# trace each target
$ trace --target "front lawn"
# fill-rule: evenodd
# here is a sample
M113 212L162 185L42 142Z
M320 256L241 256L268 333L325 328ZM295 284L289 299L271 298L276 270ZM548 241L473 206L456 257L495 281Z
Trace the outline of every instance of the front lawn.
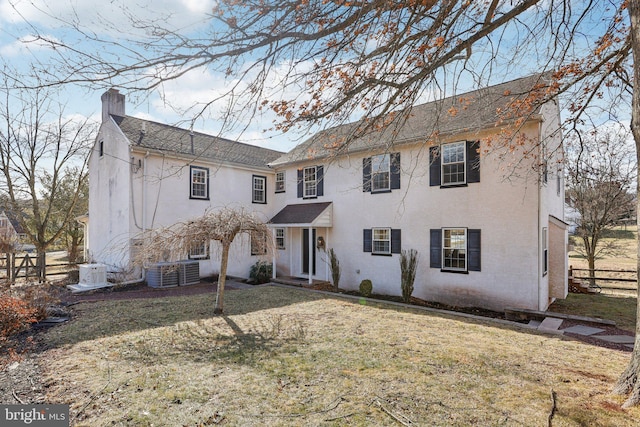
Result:
M139 426L226 425L230 426L367 425L427 425L434 426L503 425L548 426L553 390L557 395L553 426L636 426L640 410L621 411L622 398L608 392L628 361L629 354L515 328L377 304L360 304L334 297L274 286L226 292L226 316L213 316L213 295L77 304L75 320L50 330L45 337L51 347L40 362L47 373L48 403L69 403L74 424L92 426L130 425Z

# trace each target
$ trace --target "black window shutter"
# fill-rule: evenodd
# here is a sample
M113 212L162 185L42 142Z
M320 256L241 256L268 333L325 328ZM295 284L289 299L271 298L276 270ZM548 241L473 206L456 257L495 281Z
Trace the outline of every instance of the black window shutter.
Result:
M430 268L442 268L442 264L441 259L442 253L441 249L442 243L442 229L430 229Z
M430 147L429 150L430 172L430 186L441 186L441 172L440 151L440 147Z
M363 232L363 252L372 252L372 230L370 229L364 229Z
M297 172L297 197L302 199L303 195L303 169L298 169Z
M371 157L367 157L369 158L363 158L363 192L371 192Z
M320 165L316 166L316 180L317 178L316 195L319 196L323 196L324 179L323 178L323 165Z
M467 177L467 183L473 183L480 182L480 161L479 150L480 146L479 141L466 141L467 157L467 162L466 169Z
M467 236L468 264L467 269L470 271L481 271L481 229L467 229Z
M390 154L390 190L396 189L400 189L400 152Z
M395 253L396 254L401 253L401 229L392 229L391 232L391 253Z

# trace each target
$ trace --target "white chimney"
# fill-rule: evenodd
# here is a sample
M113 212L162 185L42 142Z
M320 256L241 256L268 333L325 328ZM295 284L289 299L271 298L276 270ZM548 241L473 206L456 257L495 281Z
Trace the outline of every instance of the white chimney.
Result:
M102 106L102 121L103 123L109 120L109 115L125 116L125 96L119 93L118 89L111 88L101 96Z

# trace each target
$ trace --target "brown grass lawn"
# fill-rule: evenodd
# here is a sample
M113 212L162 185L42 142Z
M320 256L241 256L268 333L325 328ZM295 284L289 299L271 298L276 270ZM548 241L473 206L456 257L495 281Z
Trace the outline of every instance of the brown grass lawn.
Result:
M268 287L226 292L226 316L213 316L213 295L78 304L74 321L46 333L50 346L41 363L46 370L49 402L70 404L74 425L99 426L177 426L224 425L231 426L402 425L457 426L546 426L552 405L551 392L557 392L557 409L553 418L553 426L638 426L640 409L620 410L623 398L609 394L612 385L627 363L630 354L496 324L368 303L358 303L305 291Z

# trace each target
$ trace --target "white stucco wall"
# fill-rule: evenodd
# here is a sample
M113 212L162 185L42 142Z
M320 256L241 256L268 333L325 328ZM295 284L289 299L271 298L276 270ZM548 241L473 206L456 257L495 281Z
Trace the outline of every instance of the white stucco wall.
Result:
M114 122L108 120L101 125L89 162L89 240L88 252L89 260L106 264L111 271L119 270L127 266L129 261L128 245L130 228L129 223L130 178L131 168L128 147L128 142ZM103 155L100 156L99 149L101 141L103 142Z
M131 229L138 233L142 231L142 227L149 229L169 225L202 215L207 211L226 207L241 208L254 213L266 222L270 217L273 202L274 175L272 170L253 170L237 166L212 164L199 160L178 159L169 155L163 156L158 153L150 153L134 147L133 158L145 159L146 173L141 169L133 175L133 190L132 205L136 208L131 217ZM250 267L261 257L251 255L248 236L239 236L232 246L228 268L229 276L248 277ZM209 200L190 199L190 165L209 168ZM210 259L200 261L200 273L202 277L219 273L219 244L212 242L210 248ZM267 180L267 204L252 203L252 179L254 175L265 176ZM143 180L146 193L143 195Z
M478 306L501 309L507 306L535 309L547 308L548 295L541 295L540 219L550 214L562 216L562 195L556 195L555 186L539 191L537 177L530 173L534 159L521 162L514 174L497 161L498 155L483 156L481 163L481 182L458 188L429 187L428 149L426 145L392 150L401 152L401 189L389 193L375 194L362 191L362 159L378 153L368 152L324 163L324 195L313 200L304 200L296 197L297 168L322 163L318 162L301 163L286 169L286 193L274 195L278 206L311 202L333 201L333 228L318 230L318 234L324 236L328 247L334 247L340 261L342 273L340 287L348 289L357 289L361 280L371 279L375 293L401 295L399 255L377 256L363 251L363 228L388 227L402 230L402 249L417 249L421 257L413 296L453 305ZM429 266L430 230L443 227L464 227L481 230L481 271L464 274L445 272ZM280 251L278 274L301 275L301 234L298 228L287 229L288 249ZM321 260L325 256L319 251L316 279L329 279L330 275ZM537 139L541 128L538 122L530 122L523 130L529 137ZM462 134L445 142L480 139L487 134ZM539 196L551 199L540 208Z

